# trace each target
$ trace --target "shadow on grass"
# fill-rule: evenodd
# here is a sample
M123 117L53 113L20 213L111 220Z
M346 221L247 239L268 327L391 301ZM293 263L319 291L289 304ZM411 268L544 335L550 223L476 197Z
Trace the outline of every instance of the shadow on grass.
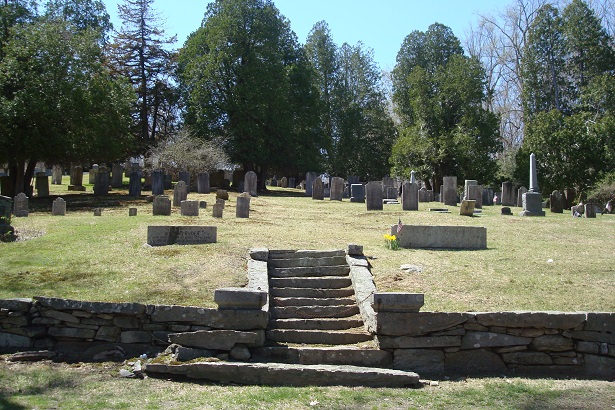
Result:
M147 197L142 195L137 197L119 193L110 193L106 196L97 196L93 194L70 194L56 195L40 198L36 197L29 199L29 210L32 212L51 212L53 201L59 197L63 198L66 202L67 211L90 211L96 208L115 208L124 207L132 205L142 205L147 203Z

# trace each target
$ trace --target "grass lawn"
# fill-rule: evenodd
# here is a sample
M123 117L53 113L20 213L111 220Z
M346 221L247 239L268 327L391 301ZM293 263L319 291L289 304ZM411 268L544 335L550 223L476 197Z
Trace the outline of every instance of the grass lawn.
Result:
M51 217L51 199L32 200L29 218L13 218L13 225L27 240L14 243L0 243L0 298L47 296L97 301L131 301L144 303L213 306L213 290L225 286L243 286L246 282L246 257L248 249L261 246L273 249L344 249L348 243L361 244L370 260L375 281L379 291L403 291L425 293L425 311L553 310L568 311L615 311L615 249L613 242L615 215L600 215L595 219L572 218L569 214L553 214L548 211L546 217L501 216L499 206L485 207L479 216L462 217L455 206L449 214L430 213L427 208L442 205L422 203L418 212L403 212L400 205L386 205L383 212L367 212L364 204L308 199L296 190L281 189L272 190L270 195L252 198L250 219L235 219L236 194L231 194L222 219L212 218L211 207L216 195L189 194L191 199L206 200L210 205L197 217L181 217L177 208L170 217L152 216L152 205L143 198L133 200L122 190L104 198L58 191L68 202L66 217ZM396 252L385 248L383 236L400 217L404 224L486 226L489 249L474 251L401 249ZM154 224L214 225L218 227L218 243L209 245L153 247L146 246L147 226ZM422 266L421 273L406 273L399 269L404 263ZM138 217L128 217L128 206L138 207ZM93 207L103 207L102 217L93 217ZM521 210L513 207L515 216Z
M0 409L176 409L426 409L612 409L615 402L615 386L612 382L567 380L502 379L493 378L444 381L431 385L427 381L420 389L410 389L323 387L292 388L288 387L237 386L172 381L150 378L143 380L118 378L120 365L111 363L66 365L43 362L32 364L8 364L0 361Z

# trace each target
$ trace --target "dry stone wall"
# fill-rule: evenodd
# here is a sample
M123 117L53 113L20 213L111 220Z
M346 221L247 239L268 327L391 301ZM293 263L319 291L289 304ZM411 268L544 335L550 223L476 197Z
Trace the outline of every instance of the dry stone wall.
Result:
M394 356L394 368L414 371L423 376L505 375L567 377L583 377L615 380L615 313L510 312L469 313L420 312L416 313L375 312L376 328L380 348L392 351Z
M34 350L55 350L61 352L67 359L84 360L104 359L104 353L120 349L127 356L158 353L169 345L169 335L200 331L210 332L212 337L223 331L244 331L255 335L253 340L262 341L268 318L267 312L263 309L243 310L224 310L197 307L166 305L147 305L135 303L114 303L92 302L40 297L32 299L16 299L0 300L0 352Z

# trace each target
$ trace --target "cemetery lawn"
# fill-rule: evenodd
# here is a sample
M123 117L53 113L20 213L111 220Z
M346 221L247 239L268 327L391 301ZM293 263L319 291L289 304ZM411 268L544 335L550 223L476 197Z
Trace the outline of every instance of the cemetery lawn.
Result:
M120 379L118 375L121 364L110 363L69 365L46 362L29 364L9 363L2 360L0 366L0 409L44 408L73 409L204 409L398 409L418 408L433 409L449 408L466 409L611 409L615 400L615 385L604 381L508 379L491 378L477 379L464 379L431 383L426 380L421 388L411 389L324 387L291 388L287 387L235 386L173 381L161 379Z
M481 214L474 217L459 216L459 207L449 207L449 214L428 212L428 207L442 207L440 203L421 203L418 212L403 212L400 205L385 205L384 211L366 211L365 204L313 200L292 189L273 188L270 194L252 198L250 219L235 219L236 194L232 193L221 220L211 217L211 206L215 201L215 193L204 195L190 194L191 199L206 200L209 206L197 217L181 217L175 207L171 217L152 216L152 206L144 196L134 200L119 190L106 197L65 192L66 186L51 186L52 198L30 199L30 217L12 219L21 239L15 243L0 243L0 298L44 296L93 301L188 305L214 307L213 296L215 288L246 285L246 259L249 248L264 247L272 249L344 249L348 243L360 244L369 258L378 290L425 293L424 311L491 311L514 310L615 311L615 248L612 243L615 226L615 215L598 215L596 219L573 218L568 214L553 214L548 211L546 217L518 217L519 208L513 208L514 216L501 216L499 206L484 207ZM395 251L384 248L384 236L399 219L405 224L486 226L488 250L473 251L402 249ZM146 245L147 225L172 225L213 225L218 227L218 243L209 245L152 247ZM49 215L54 195L61 195L67 202L67 215L63 217ZM421 272L403 272L399 267L405 263L417 266ZM128 207L138 207L137 217L128 217ZM102 217L93 217L94 207L103 207Z

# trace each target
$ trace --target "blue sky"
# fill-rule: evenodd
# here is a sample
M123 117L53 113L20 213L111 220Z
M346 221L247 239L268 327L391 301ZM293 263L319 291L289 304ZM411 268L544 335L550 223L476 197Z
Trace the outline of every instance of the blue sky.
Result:
M494 14L509 4L511 0L273 0L276 6L284 16L290 20L292 29L297 35L301 43L305 42L308 33L316 22L323 20L328 23L334 42L339 45L345 42L353 45L362 40L365 46L374 50L374 58L382 69L390 69L394 67L396 55L405 37L414 30L424 31L436 21L450 27L458 38L462 39L470 25L477 21L477 13L486 14ZM166 22L165 29L167 34L178 36L177 48L182 45L188 35L199 27L209 0L155 0L154 7ZM103 0L116 28L120 25L117 15L117 4L123 0Z

